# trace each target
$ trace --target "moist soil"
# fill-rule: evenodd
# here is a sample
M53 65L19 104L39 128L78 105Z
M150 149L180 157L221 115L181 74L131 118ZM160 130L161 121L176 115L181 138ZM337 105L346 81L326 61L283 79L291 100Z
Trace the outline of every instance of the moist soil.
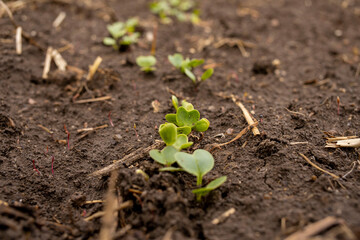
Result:
M360 3L356 1L306 1L222 0L202 1L200 5L202 22L197 26L176 21L168 25L158 24L157 39L157 72L147 75L141 72L135 62L136 56L150 54L151 44L145 36L152 32L158 19L149 10L147 1L24 1L24 5L13 10L15 20L45 50L49 46L62 50L61 54L69 65L84 70L85 74L98 55L103 59L99 71L75 100L111 95L111 100L80 104L73 101L80 81L74 71L58 72L53 64L48 79L41 79L46 52L23 40L23 54L17 55L15 51L15 30L5 13L0 19L0 203L0 239L97 239L102 225L100 218L85 222L86 217L103 210L104 203L83 204L87 201L105 199L109 176L89 177L91 173L109 165L138 149L148 147L159 139L158 126L163 123L165 114L174 112L170 99L173 94L192 103L211 124L204 136L195 133L190 139L195 142L188 152L229 141L248 125L239 107L232 101L219 96L220 92L236 95L259 122L260 136L255 136L249 131L239 139L212 152L215 159L215 168L203 178L205 183L225 174L228 178L225 184L198 202L191 191L195 186L195 178L185 173L158 172L160 167L147 155L119 169L115 192L123 202L131 200L133 205L119 212L116 239L282 239L310 224L329 216L342 219L352 233L322 231L317 234L322 239L355 239L360 237L360 173L358 164L346 177L337 180L309 165L298 153L304 154L319 167L339 176L346 174L360 157L356 149L325 149L326 136L360 136L360 130L359 27L360 21ZM102 44L102 39L108 35L106 25L118 20L123 21L134 16L139 16L141 36L139 43L120 53ZM203 58L215 67L214 75L198 87L172 67L166 56L180 51L184 56ZM212 220L231 208L237 211L217 225L212 224ZM57 29L51 24L61 11L66 12L66 19ZM231 44L220 44L228 39L241 40L246 52ZM105 125L109 126L92 132L78 133L78 129ZM150 176L148 181L134 171L140 168ZM159 111L154 113L153 100L160 103ZM68 150L64 125L70 133ZM108 118L111 111L112 127ZM338 110L337 96L340 100Z

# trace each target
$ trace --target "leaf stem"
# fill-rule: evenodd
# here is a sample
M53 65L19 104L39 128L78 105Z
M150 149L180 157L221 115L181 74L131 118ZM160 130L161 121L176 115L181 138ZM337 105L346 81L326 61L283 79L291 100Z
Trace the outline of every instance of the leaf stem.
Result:
M197 186L203 185L202 184L202 176L198 176L197 179Z

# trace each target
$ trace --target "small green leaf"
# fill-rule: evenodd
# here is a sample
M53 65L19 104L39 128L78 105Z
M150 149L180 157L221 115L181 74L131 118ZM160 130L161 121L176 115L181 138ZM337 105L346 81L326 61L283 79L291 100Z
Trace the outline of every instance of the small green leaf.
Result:
M105 37L103 40L104 45L106 45L111 46L116 45L116 40L112 38L108 37Z
M227 177L225 176L221 176L223 177L220 177L210 182L206 187L208 189L214 190L215 189L222 185L227 179Z
M202 118L202 119L196 122L195 125L194 130L198 132L205 132L209 127L210 123L206 118Z
M166 165L166 161L160 151L156 149L154 149L149 152L149 153L152 159L161 164Z
M196 159L190 154L182 152L179 152L175 154L175 156L176 162L187 172L197 177L200 175L199 170Z
M159 133L164 142L169 146L174 144L177 138L177 127L172 123L167 123L160 125L159 129Z
M174 95L172 95L172 103L176 111L177 111L178 107L178 100L176 96Z
M193 144L192 142L188 142L188 137L184 134L179 134L176 141L173 145L173 147L174 147L180 150L184 149L191 146Z
M190 142L186 143L182 145L181 144L181 149L185 149L193 145L193 142Z
M173 66L177 68L180 68L183 61L183 56L181 54L177 53L173 55L169 55L168 58L168 59Z
M138 39L140 35L140 33L136 32L134 33L130 34L132 35L127 35L123 37L121 42L119 43L122 45L130 45L137 42Z
M201 80L204 81L209 78L213 75L214 69L212 68L207 69L203 74L202 73Z
M189 135L190 134L192 130L191 127L187 126L182 126L184 127L178 127L177 130L178 135L181 134Z
M148 73L151 72L155 71L157 69L154 67L141 67L141 71Z
M161 152L161 153L163 156L166 162L165 166L166 165L169 166L173 164L175 162L176 162L175 156L174 156L178 151L175 147L171 146L168 146L164 148Z
M194 109L193 105L185 100L182 101L182 106L188 111L190 111Z
M187 68L185 68L184 71L185 75L189 77L193 82L195 85L196 83L196 78L194 74Z
M212 155L208 152L204 150L200 149L199 149L195 151L192 155L187 153L181 152L176 153L175 156L176 162L187 172L197 177L197 186L201 185L202 181L202 177L212 169L214 165L214 160Z
M137 17L133 17L133 18L128 19L125 24L126 30L129 32L134 32L135 30L135 28L138 24L138 19Z
M183 107L179 107L176 116L176 120L178 124L179 127L188 126L192 128L195 124L200 118L200 114L199 111L195 110L188 111Z
M204 62L204 60L202 59L192 59L188 64L189 67L194 68L198 66L203 64Z
M197 24L201 23L200 22L200 20L199 13L194 11L191 15L191 22L196 25Z
M140 67L144 67L145 69L145 67L149 68L155 65L156 63L156 58L153 56L140 56L136 58L136 62Z
M117 22L107 26L107 28L109 32L115 40L121 37L126 34L126 31L125 26L123 22Z
M175 124L177 124L176 118L176 114L166 114L165 119L169 122Z
M221 186L227 179L227 177L226 176L222 176L212 181L208 184L207 183L206 187L193 190L192 191L193 193L198 195L203 196L207 194L211 191L212 191L217 188Z
M194 151L193 155L197 161L200 175L201 173L201 177L203 176L211 170L214 166L214 159L212 155L207 151L202 149L199 149Z
M175 153L179 152L178 151L177 149L171 146L167 146L160 152L159 150L155 149L150 151L149 153L152 158L157 162L164 165L169 166L175 162L176 161L175 157Z

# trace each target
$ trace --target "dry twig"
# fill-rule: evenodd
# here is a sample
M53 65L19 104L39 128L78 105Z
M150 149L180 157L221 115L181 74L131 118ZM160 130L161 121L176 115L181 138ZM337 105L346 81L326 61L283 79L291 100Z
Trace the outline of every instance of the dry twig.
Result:
M130 200L128 201L127 201L121 204L117 207L116 207L115 211L119 211L124 209L129 208L133 206L133 202ZM101 211L97 212L90 216L84 219L86 221L90 221L94 219L99 218L103 216L104 216L105 212L106 211Z
M86 128L78 129L77 132L79 133L83 132L94 131L100 129L107 128L108 126L106 123L105 125L97 126L99 127L90 128Z
M104 168L94 172L89 175L92 176L99 176L107 174L112 171L116 169L119 169L124 163L128 166L135 162L135 161L148 155L148 152L153 149L162 147L164 143L160 141L157 141L152 145L148 147L144 148L140 148L122 158L123 159L118 160L114 163Z
M328 171L321 168L315 164L310 161L304 154L300 153L298 154L303 157L310 165L323 172L331 176L336 179L339 179L340 177L332 173L328 172Z
M246 120L249 125L249 126L253 126L252 131L255 136L258 135L260 135L260 131L259 130L256 126L255 122L257 122L256 120L254 121L252 116L251 115L242 103L238 100L237 100L236 96L232 94L228 96L221 92L222 93L218 93L217 95L223 98L231 98L234 103L238 106L239 106L242 111L244 116Z
M230 209L223 213L218 217L212 220L212 224L216 225L222 222L228 218L229 217L236 212L235 208L230 208Z
M315 236L337 225L340 225L346 227L344 220L330 216L309 225L303 230L297 232L291 235L284 240L307 240L314 239ZM347 237L344 239L356 239L355 235L351 231L346 231L346 233Z
M105 101L111 99L111 96L106 96L97 98L85 99L76 101L74 102L80 104L83 103L89 103L94 102Z

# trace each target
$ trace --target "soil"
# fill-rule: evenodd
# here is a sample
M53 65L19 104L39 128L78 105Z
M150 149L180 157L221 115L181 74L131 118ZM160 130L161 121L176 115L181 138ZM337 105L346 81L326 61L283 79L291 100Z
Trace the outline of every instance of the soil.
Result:
M84 204L85 201L105 199L109 176L89 177L90 173L107 166L140 148L150 146L159 138L157 127L165 121L165 114L174 112L170 100L172 91L191 102L212 124L201 140L191 137L196 142L189 152L217 143L227 142L248 125L241 111L231 100L219 97L218 92L237 95L259 122L260 136L253 136L250 131L240 139L214 151L215 167L205 178L205 183L217 177L227 175L228 181L198 203L191 191L195 186L195 178L185 173L158 172L159 166L149 156L139 159L130 166L123 166L118 170L117 193L124 201L133 200L133 206L120 211L116 239L282 239L312 223L329 216L341 218L356 237L360 240L360 177L359 164L345 178L335 179L309 165L298 153L304 153L312 162L332 173L342 177L360 157L356 149L325 149L326 136L360 136L360 111L359 46L360 1L306 1L224 0L202 1L200 6L203 23L199 26L175 21L169 25L158 24L157 37L157 72L146 76L135 63L136 56L150 54L151 43L145 37L158 20L149 10L147 1L71 1L60 0L56 1L24 1L26 5L13 10L15 21L41 45L57 48L68 46L61 54L69 64L86 72L97 56L102 56L101 70L88 84L89 91L83 91L77 99L85 99L110 95L112 100L80 104L74 103L73 99L79 81L71 71L60 73L53 64L48 80L41 79L45 52L23 40L23 54L17 55L15 51L15 30L5 13L0 19L0 141L0 239L97 239L102 225L100 217L87 222L85 218L103 209L103 203ZM117 20L123 21L134 16L140 17L142 36L140 42L124 52L117 52L101 43L107 34L106 25ZM179 52L186 56L204 58L207 64L216 63L214 75L196 89L190 80L176 71L167 60L167 55ZM244 40L247 57L236 46L215 44L225 38ZM351 239L349 234L321 231L318 235L324 239ZM231 208L237 211L218 225L211 224L212 220ZM64 22L56 30L51 23L62 10L67 14ZM76 130L86 127L97 127L105 124L109 127L96 130L83 137ZM150 176L148 182L134 171L140 168ZM156 100L160 103L160 111L155 113L151 103ZM70 133L69 150L66 143L67 136L64 125ZM110 125L108 117L110 112L114 127ZM51 129L51 135L38 125ZM337 96L340 100L340 108L338 113Z

